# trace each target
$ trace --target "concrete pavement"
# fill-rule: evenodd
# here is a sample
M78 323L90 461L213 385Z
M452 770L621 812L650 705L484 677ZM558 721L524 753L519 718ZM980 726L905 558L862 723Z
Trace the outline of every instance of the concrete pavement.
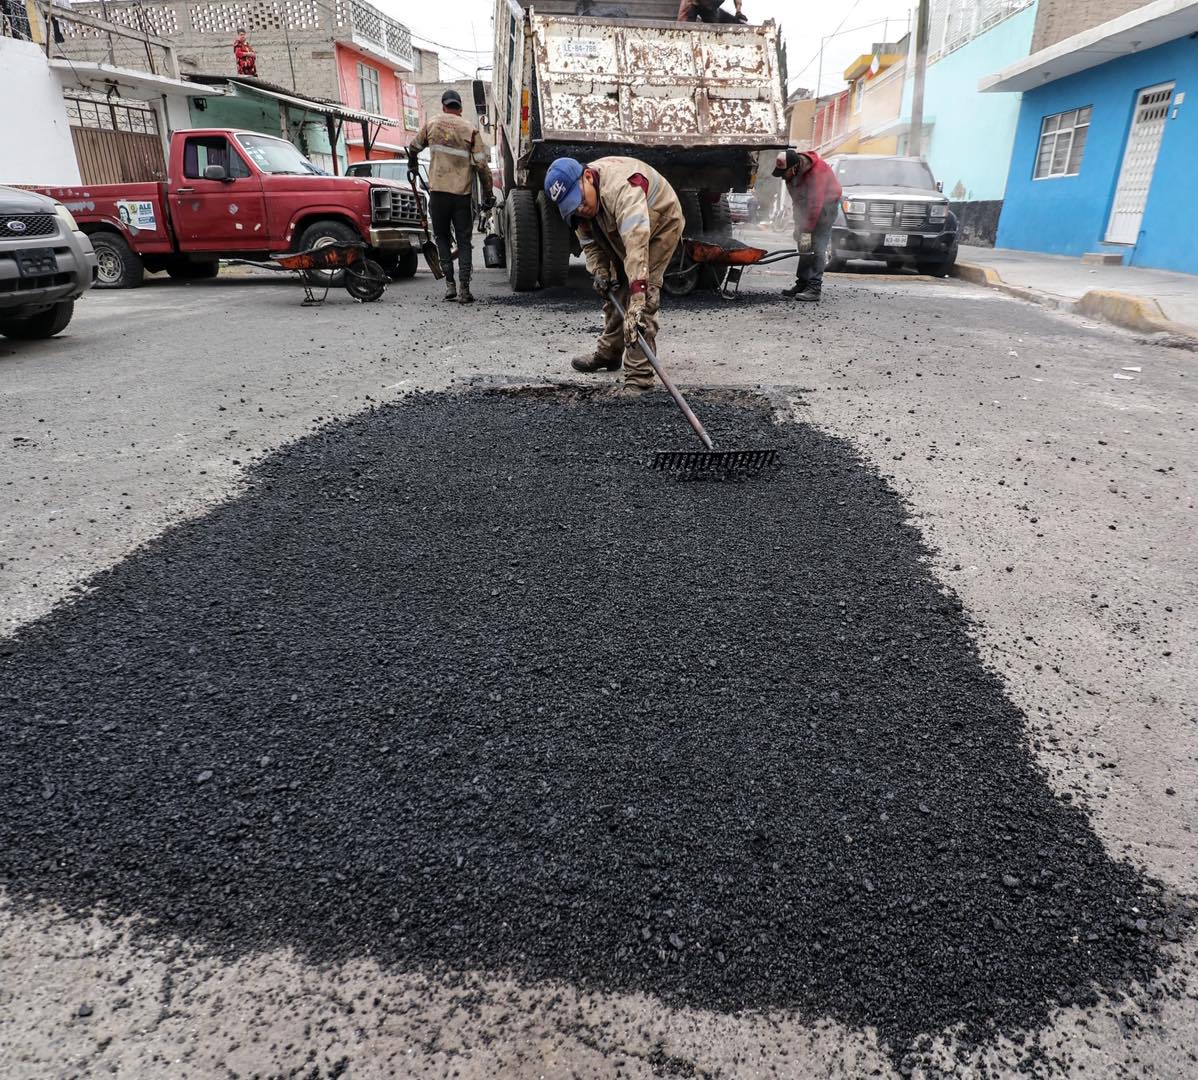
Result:
M847 440L906 497L941 579L975 615L980 653L1028 717L1027 735L1054 790L1087 806L1107 847L1190 895L1198 889L1198 747L1192 708L1198 697L1198 598L1191 542L1198 391L1189 356L1059 311L1027 306L991 289L901 275L832 275L815 311L779 299L792 268L748 273L741 305L665 301L661 356L681 384L766 388L797 416ZM187 284L153 280L143 291L89 295L63 338L43 343L0 342L0 598L9 634L178 519L205 513L239 488L247 462L325 422L414 391L478 378L578 382L566 366L597 332L600 313L578 269L572 291L512 297L500 272L479 272L473 310L440 303L429 275L394 285L380 304L358 305L336 292L323 309L301 310L296 286L252 277ZM0 1075L28 1078L86 1075L212 1077L239 1075L532 1077L537 1076L898 1076L869 1033L785 1016L726 1016L560 986L514 987L503 972L471 972L452 984L431 973L382 970L369 958L327 970L292 952L230 956L202 955L187 940L154 947L104 919L79 924L51 908L0 907ZM1050 1061L1037 1075L1184 1078L1194 1075L1198 1003L1183 992L1162 995L1154 1013L1131 1000L1065 1008L1031 1041ZM978 1061L944 1063L946 1076L1012 1075L1023 1051L1001 1039ZM1193 942L1176 946L1182 972L1198 959Z
M1172 333L1198 339L1198 276L1142 267L1088 264L1078 258L1012 250L961 246L957 276L976 283L1005 287L1018 296L1020 290L1027 292L1025 298L1091 315L1137 331Z

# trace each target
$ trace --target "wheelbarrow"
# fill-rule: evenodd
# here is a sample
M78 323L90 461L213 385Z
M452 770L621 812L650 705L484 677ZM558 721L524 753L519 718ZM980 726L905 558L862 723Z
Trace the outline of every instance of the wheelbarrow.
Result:
M303 285L305 296L302 307L322 304L332 286L341 284L356 301L371 302L378 300L385 291L388 279L384 270L377 262L365 257L366 245L359 243L332 243L300 252L271 255L269 263L246 260L231 260L229 265L245 265L273 271L297 273ZM318 297L315 290L324 289Z
M804 242L798 249L780 249L772 251L750 246L735 240L716 241L709 239L684 238L674 259L664 276L664 288L672 295L685 295L694 289L704 268L710 268L719 274L719 287L722 298L737 300L743 272L750 266L763 266L792 259L813 258L810 234L804 234Z

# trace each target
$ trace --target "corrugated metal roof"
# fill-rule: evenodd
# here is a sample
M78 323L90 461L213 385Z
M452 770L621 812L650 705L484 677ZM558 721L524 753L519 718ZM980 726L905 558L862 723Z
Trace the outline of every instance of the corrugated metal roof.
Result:
M387 126L402 127L402 121L398 118L375 114L346 106L340 102L300 93L256 77L197 74L183 76L189 81L201 85L232 85L279 100L313 112L356 122Z

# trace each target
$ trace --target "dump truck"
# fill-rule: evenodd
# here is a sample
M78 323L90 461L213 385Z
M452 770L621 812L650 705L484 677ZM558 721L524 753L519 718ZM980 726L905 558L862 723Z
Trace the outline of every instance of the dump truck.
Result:
M688 235L725 236L731 229L725 193L752 188L760 151L786 147L782 69L777 26L772 21L757 25L677 22L678 0L547 0L537 3L497 0L494 57L488 124L498 149L506 193L495 224L504 241L509 282L515 291L565 285L571 253L578 254L577 241L541 188L550 162L563 155L586 161L609 155L633 156L655 167L679 193Z

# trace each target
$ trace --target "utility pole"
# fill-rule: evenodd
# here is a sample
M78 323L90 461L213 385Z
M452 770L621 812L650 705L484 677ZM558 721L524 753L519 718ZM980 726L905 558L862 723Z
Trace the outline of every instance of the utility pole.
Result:
M916 25L915 62L911 117L907 151L908 155L916 157L923 156L923 114L928 45L929 21L929 0L919 0Z

